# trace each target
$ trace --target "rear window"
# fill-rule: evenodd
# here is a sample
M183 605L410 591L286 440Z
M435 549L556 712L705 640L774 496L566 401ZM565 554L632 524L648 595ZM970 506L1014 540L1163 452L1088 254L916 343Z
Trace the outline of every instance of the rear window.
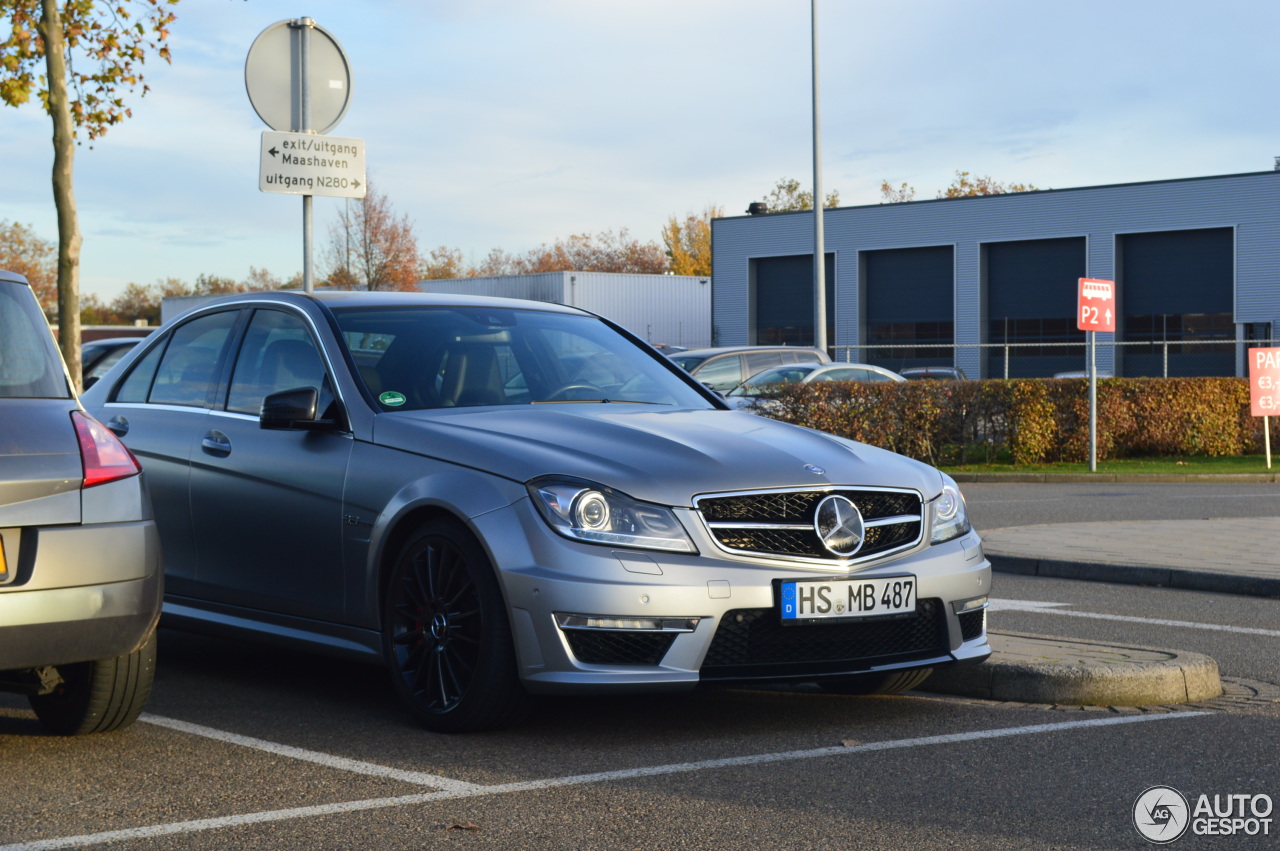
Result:
M60 355L55 347L45 319L30 289L25 285L8 281L0 281L0 397L49 398L70 398L72 394L66 379Z

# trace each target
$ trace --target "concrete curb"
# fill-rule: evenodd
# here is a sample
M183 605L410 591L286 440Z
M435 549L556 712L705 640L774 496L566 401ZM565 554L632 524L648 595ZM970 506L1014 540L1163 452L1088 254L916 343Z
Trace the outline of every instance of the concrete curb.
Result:
M985 554L995 571L1004 573L1139 585L1159 586L1182 589L1263 597L1280 597L1280 577L1251 576L1234 573L1118 563L1087 562L1026 556L1006 555L988 550Z
M1164 705L1208 700L1224 693L1216 661L1200 654L1140 647L1122 647L1069 639L1025 634L991 632L989 638L994 654L983 664L939 669L920 688L925 691L992 700L1054 704L1118 706Z

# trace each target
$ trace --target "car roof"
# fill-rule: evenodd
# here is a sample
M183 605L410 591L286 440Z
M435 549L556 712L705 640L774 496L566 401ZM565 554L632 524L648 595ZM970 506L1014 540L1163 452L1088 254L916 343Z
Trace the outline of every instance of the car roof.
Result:
M768 345L711 347L691 349L677 353L682 356L695 357L708 357L721 354L734 353L745 353L765 351L816 351L815 347L806 346Z
M0 280L29 286L29 283L25 277L20 274L1 269L0 270Z
M325 290L309 293L298 290L279 290L231 294L210 299L195 306L190 310L199 310L214 306L262 301L305 303L309 302L323 304L335 308L447 306L445 307L474 307L536 310L569 314L590 315L587 311L551 302L469 295L390 291L347 291Z

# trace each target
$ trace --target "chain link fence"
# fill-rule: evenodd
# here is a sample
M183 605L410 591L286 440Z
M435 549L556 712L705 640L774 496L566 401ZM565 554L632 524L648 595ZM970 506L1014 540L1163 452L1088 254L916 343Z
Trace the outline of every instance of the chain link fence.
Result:
M1088 375L1088 345L1084 342L1026 342L985 344L873 344L861 346L836 346L833 353L836 360L867 363L898 371L912 367L959 366L969 378L1046 378L1068 373ZM1248 376L1246 353L1249 348L1278 346L1280 342L1273 338L1257 339L1155 340L1095 343L1099 376L1158 377Z

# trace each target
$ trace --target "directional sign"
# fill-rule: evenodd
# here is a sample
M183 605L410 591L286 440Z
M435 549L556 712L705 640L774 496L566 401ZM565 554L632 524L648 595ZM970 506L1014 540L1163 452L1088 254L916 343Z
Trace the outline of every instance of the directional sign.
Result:
M366 193L365 140L304 133L265 131L261 134L260 191L311 196L317 195L356 198L364 198Z
M1088 278L1079 278L1077 324L1078 330L1109 332L1115 332L1116 292L1114 281Z
M1280 348L1254 348L1247 350L1251 404L1251 415L1257 417L1273 417L1280 416Z

